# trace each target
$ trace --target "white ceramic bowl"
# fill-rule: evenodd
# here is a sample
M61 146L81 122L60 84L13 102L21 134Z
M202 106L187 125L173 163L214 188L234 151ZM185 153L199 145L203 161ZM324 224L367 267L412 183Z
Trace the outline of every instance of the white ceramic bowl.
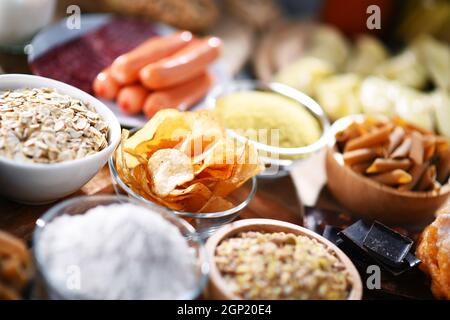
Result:
M59 92L81 100L93 106L109 126L108 147L95 154L79 159L52 164L22 163L0 156L0 194L18 202L33 204L41 204L51 202L68 195L76 191L87 182L104 166L118 144L120 140L120 124L112 112L100 101L88 94L74 87L58 81L38 76L15 74L0 75L0 90L24 88L37 88L46 87L55 89Z

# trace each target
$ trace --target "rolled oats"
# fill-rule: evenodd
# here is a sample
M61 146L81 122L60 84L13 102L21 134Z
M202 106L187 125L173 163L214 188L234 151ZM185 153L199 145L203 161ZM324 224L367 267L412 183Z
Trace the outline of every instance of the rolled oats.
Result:
M82 158L100 151L107 146L108 125L90 105L66 95L59 94L55 90L47 88L23 89L0 91L0 155L11 159L29 162L44 163L53 163Z

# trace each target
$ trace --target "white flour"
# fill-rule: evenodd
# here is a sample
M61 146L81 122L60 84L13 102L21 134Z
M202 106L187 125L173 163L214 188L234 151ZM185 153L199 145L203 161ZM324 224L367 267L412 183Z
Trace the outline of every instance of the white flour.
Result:
M73 298L77 295L97 299L177 299L185 297L197 284L197 276L194 268L195 260L194 251L189 246L177 228L159 215L141 207L131 204L116 204L107 206L99 206L89 210L83 215L65 215L52 220L43 231L38 244L48 275Z

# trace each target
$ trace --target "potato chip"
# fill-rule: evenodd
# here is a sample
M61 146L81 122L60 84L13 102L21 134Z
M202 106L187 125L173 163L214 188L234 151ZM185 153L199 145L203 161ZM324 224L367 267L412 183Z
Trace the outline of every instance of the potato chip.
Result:
M207 187L210 190L212 190L216 184L220 181L220 179L212 177L200 178L202 177L196 176L195 180L192 181L185 184L187 186L188 186L193 183L200 183Z
M153 197L148 178L146 169L145 168L146 166L141 164L132 169L132 173L136 183L132 186L136 189L141 189L147 195L151 197Z
M189 124L191 128L193 133L199 132L205 137L209 137L214 136L221 137L225 136L225 131L221 124L213 113L207 110L198 110L200 111L183 113L184 117Z
M133 136L126 140L125 148L133 148L137 146L140 142L153 139L154 136L157 130L164 121L171 117L176 117L180 114L176 110L172 109L164 109L159 112L153 116L151 120L146 123L143 128L136 132Z
M125 153L126 152L135 156L140 155L144 155L149 158L150 158L155 151L162 149L170 149L174 148L182 142L184 138L183 137L179 137L174 139L166 139L154 140L144 141L139 144L136 148L132 149L125 149Z
M225 165L218 167L210 168L210 167L205 169L202 173L197 176L200 178L208 178L206 177L216 178L219 180L224 180L228 179L231 175L233 171L234 165L228 164L229 165Z
M126 149L133 149L143 141L152 140L157 130L163 122L164 122L169 118L178 116L179 112L173 109L164 109L159 112L152 117L152 119L145 124L144 127L135 133L129 139L125 139L125 142L123 148ZM126 155L127 166L131 168L138 165L138 161L130 155Z
M148 169L151 175L153 183L153 191L158 195L163 197L167 195L178 186L194 179L193 167L192 166L191 159L182 152L176 149L162 149L155 152L148 161Z
M204 213L208 213L219 212L223 211L228 210L234 207L233 203L221 197L216 196L212 196L208 201L199 211L199 212Z
M131 155L132 156L139 162L134 166L129 168L132 169L133 169L133 167L137 166L140 164L147 164L148 161L146 157L145 157L139 153L134 150L136 149L125 149L124 152L125 152L125 156Z
M212 136L210 137L206 137L200 134L190 134L183 142L178 149L183 152L190 157L192 157L193 163L198 163L202 161L206 156L208 154L208 150L212 149L216 144L220 137L216 137Z
M210 116L206 116L210 113L205 113L205 110L198 113L199 117L193 118L192 116L187 118L192 130L190 134L186 139L180 149L192 158L198 158L195 160L203 159L202 155L211 147L213 146L225 136L224 130L214 118Z
M203 184L197 182L193 184L184 189L175 189L170 192L168 196L169 197L179 198L191 195L195 193L205 198L205 199L209 199L211 197L212 193L210 189Z
M199 211L204 205L207 201L206 199L201 196L194 193L187 197L181 200L176 202L177 204L181 206L182 209L179 211L190 212L199 212Z
M222 139L218 141L207 151L202 163L198 165L198 157L193 159L197 161L195 167L194 165L196 175L200 175L205 169L213 170L226 171L229 173L225 174L218 174L224 179L228 179L237 161L236 148L236 144L233 140L229 139Z
M127 140L129 136L129 131L124 129L121 134L121 142L117 153L116 162L118 170L119 173L121 171L126 180L130 173L129 172L129 168L127 165L126 157L124 151L124 145Z
M264 170L264 165L259 161L258 154L256 148L254 148L252 144L248 143L241 147L240 155L237 161L237 167L233 173L234 181L237 181L237 186L242 185L246 181L260 172Z

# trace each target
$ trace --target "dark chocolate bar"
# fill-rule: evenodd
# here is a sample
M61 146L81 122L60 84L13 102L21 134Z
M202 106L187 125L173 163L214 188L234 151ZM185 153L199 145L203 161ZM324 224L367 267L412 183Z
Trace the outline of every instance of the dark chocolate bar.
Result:
M380 260L394 268L400 265L410 250L413 243L412 240L378 222L374 222L363 240L363 246L368 250L369 254L373 255L375 258Z
M374 264L378 265L386 271L396 276L401 274L417 266L420 262L411 251L413 241L378 222L370 223L359 220L352 225L334 235L336 231L336 227L331 227L324 229L324 236L328 238L335 243L339 243L339 247L354 260L367 265ZM342 241L335 238L339 237Z
M360 250L366 251L363 245L364 240L366 236L369 231L371 226L362 220L359 220L350 226L340 232L338 235L345 241L347 240L348 243L354 245L354 247Z
M339 233L342 229L334 226L328 225L325 226L325 227L322 235L328 240L335 244L335 245L340 246L343 242L342 238L338 235Z

